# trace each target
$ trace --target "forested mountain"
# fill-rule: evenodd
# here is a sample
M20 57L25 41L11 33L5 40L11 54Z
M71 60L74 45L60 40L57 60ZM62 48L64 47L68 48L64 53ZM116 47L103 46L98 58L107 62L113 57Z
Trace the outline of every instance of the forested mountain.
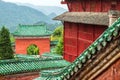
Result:
M11 32L15 30L19 23L20 24L33 24L37 22L42 21L48 23L53 24L56 22L54 21L49 17L43 13L39 11L32 8L26 6L22 6L11 3L0 1L0 27L4 26L3 25L10 29Z
M27 6L42 12L47 15L52 14L50 13L55 13L57 15L63 14L62 13L67 11L68 10L61 7L55 6L38 6L30 4L25 3L27 4L25 4L21 3L23 4L19 3L17 3L15 4Z

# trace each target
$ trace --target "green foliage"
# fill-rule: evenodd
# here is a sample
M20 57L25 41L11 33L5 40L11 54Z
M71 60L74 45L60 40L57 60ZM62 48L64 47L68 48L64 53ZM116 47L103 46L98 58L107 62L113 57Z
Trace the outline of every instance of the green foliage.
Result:
M55 48L55 52L58 54L62 55L63 53L63 37L62 35L59 39L59 41L56 47Z
M57 27L53 33L54 38L56 36L60 37L62 34L63 28L64 27L61 26Z
M10 39L10 35L9 30L4 27L3 26L0 32L0 59L12 59L13 57L13 52Z
M15 39L11 33L10 36L11 43L14 43L15 41Z
M27 49L27 54L30 55L39 55L39 49L35 44L31 44Z
M53 41L54 40L59 40L60 37L64 35L62 35L63 33L63 26L60 26L56 28L51 36L51 40Z
M57 27L53 33L52 38L55 38L52 40L58 40L58 43L55 48L55 53L58 54L62 55L63 51L63 26L59 26L61 27Z

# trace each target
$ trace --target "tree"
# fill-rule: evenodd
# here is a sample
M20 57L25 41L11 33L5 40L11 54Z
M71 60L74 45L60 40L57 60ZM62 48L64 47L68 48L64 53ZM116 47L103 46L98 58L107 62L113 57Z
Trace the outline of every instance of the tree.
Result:
M59 41L56 47L55 48L55 52L58 54L62 55L63 53L63 37L62 35L59 39Z
M64 35L62 35L63 31L63 26L60 26L56 28L53 33L51 37L51 39L52 41L57 40L59 40L60 37Z
M0 59L11 59L15 56L13 56L13 52L10 39L10 34L9 30L4 27L3 26L0 32Z
M27 49L27 54L30 55L39 55L39 49L35 44L31 44Z
M60 26L56 28L53 33L53 36L58 36L59 38L62 34L63 28L64 27Z
M58 43L55 48L55 53L58 54L62 55L63 53L63 26L59 26L61 27L57 27L53 33L53 37L57 37Z

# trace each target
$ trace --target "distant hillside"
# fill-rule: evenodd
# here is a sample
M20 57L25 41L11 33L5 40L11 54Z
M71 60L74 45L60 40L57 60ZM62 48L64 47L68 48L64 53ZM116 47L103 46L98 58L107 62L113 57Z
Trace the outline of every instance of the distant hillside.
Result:
M23 6L18 6L18 5L6 2L0 1L0 27L4 25L10 29L10 31L13 31L17 28L15 27L19 25L17 24L33 24L37 22L42 21L47 23L51 23L49 24L56 22L52 20L50 20L52 19L41 12L29 7Z
M48 23L46 23L41 21L33 24L36 25L45 24L46 25L48 30L53 31L54 31L55 28L59 26L62 26L63 24L61 22L52 24Z
M38 10L42 12L47 15L52 14L50 13L55 13L57 15L63 14L61 13L68 11L66 9L56 6L33 6L33 8Z
M52 13L47 16L51 18L51 19L57 16L55 13Z
M17 3L18 5L22 5L27 6L42 12L47 15L52 14L50 13L55 13L57 15L63 14L62 13L67 11L67 10L61 7L55 6L37 6L30 4L25 4Z

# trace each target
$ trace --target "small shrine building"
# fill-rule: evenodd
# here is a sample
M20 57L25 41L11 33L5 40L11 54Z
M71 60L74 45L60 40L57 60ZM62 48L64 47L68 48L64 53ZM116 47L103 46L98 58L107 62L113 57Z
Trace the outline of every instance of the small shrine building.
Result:
M45 25L41 24L42 25L19 25L18 29L13 33L13 34L15 38L15 53L20 54L27 54L27 49L30 45L34 44L35 45L39 48L39 54L42 54L46 52L50 52L50 36L52 32L48 30L47 29Z

